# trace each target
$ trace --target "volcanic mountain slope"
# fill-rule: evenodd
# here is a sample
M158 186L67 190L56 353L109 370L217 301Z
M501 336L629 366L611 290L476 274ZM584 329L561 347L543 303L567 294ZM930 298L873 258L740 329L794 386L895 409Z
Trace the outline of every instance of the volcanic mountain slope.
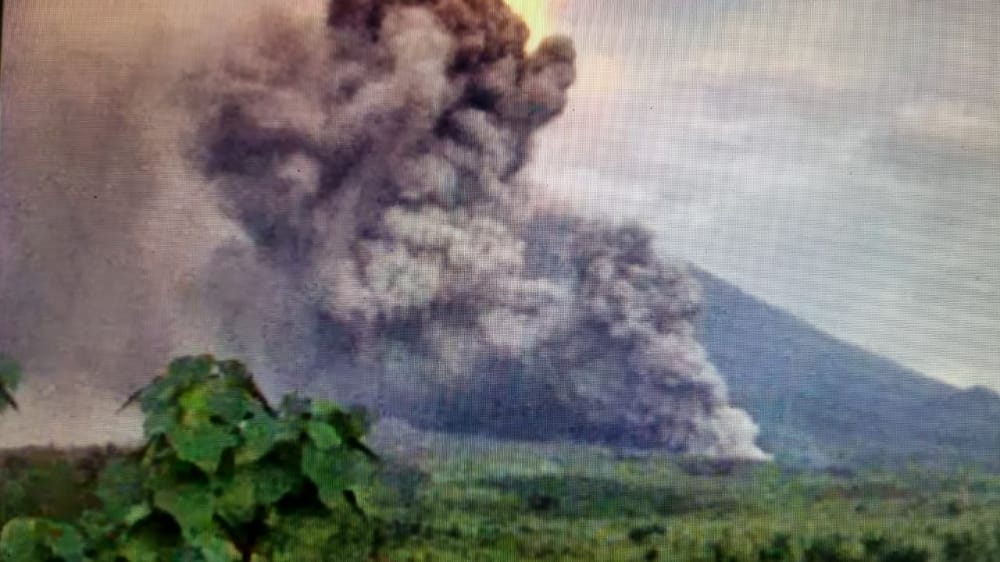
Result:
M898 469L912 463L933 467L977 466L1000 472L1000 395L981 386L963 390L929 378L889 360L839 340L781 310L757 299L702 269L695 272L703 287L705 307L701 321L702 340L710 357L728 383L732 402L750 413L761 429L758 443L785 465L817 468L830 467L857 468L875 466Z

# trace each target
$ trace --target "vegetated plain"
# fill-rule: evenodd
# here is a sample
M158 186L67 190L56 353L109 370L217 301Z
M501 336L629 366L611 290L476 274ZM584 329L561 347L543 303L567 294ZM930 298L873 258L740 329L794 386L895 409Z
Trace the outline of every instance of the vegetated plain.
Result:
M746 464L623 452L580 444L515 443L472 437L423 434L418 438L390 442L382 448L381 484L358 499L378 523L378 560L407 561L614 560L862 562L1000 561L1000 476L969 469L935 473L915 465L901 471L838 473L784 469L776 463ZM112 447L70 450L35 448L0 453L0 526L14 516L41 516L69 520L98 502L93 494L98 472L109 460L123 457L128 451Z
M1000 562L1000 475L995 468L1000 449L976 446L964 443L934 463L931 451L905 463L918 441L901 432L907 446L872 464L850 455L823 468L790 454L791 443L778 442L776 463L745 463L672 456L646 451L627 451L576 443L535 443L417 431L393 420L382 420L365 439L382 458L377 486L359 489L358 502L376 524L375 561L656 560L712 562ZM34 448L0 451L0 526L17 517L42 517L69 522L101 504L96 494L100 471L113 460L135 458L127 448L109 447L72 449ZM984 416L974 416L978 435L988 437L994 393L960 391L951 396L971 396L990 407ZM903 398L936 383L906 380L890 372ZM763 418L764 438L793 420ZM936 434L922 439L932 445L948 441ZM827 394L836 402L849 402L840 391ZM815 374L822 382L835 376L833 372ZM861 440L865 431L841 431ZM884 414L901 417L903 409L893 408ZM817 434L803 437L819 446ZM737 315L725 319L740 328ZM753 408L754 400L739 400Z

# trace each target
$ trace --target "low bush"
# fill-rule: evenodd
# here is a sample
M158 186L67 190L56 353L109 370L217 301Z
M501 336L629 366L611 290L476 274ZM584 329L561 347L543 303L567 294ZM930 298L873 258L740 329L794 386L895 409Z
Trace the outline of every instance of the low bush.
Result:
M204 356L176 359L162 377L136 395L145 415L145 446L129 456L112 461L100 474L97 492L101 507L84 512L75 522L64 522L25 516L8 521L0 535L0 562L153 562L163 560L222 562L360 561L369 557L374 546L374 528L358 499L359 493L372 485L375 456L361 441L366 425L361 415L346 412L329 401L286 397L277 411L270 407L241 363Z

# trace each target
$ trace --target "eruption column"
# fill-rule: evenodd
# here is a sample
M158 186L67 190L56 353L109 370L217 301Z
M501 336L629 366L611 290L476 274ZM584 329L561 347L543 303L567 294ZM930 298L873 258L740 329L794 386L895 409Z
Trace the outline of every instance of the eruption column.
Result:
M189 80L188 99L200 123L189 152L210 185L222 195L225 213L245 229L250 245L221 249L205 282L225 288L205 301L217 303L227 321L227 338L263 358L257 368L290 385L301 385L304 372L335 394L423 427L535 438L568 437L720 456L761 458L765 455L753 444L757 428L744 412L728 405L725 387L695 338L692 321L699 309L699 289L683 268L654 256L649 233L638 227L618 228L564 216L538 216L528 205L530 190L515 178L530 156L532 133L563 111L574 76L575 51L569 39L549 36L527 55L528 27L500 0L344 0L331 2L325 26L272 18L222 63Z

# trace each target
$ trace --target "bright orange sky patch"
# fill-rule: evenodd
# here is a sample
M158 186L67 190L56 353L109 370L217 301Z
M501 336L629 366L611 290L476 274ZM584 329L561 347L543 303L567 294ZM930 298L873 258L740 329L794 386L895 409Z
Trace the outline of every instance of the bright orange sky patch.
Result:
M556 0L506 0L507 5L516 13L522 17L529 27L531 34L527 46L528 51L534 50L541 40L552 33L552 13Z

